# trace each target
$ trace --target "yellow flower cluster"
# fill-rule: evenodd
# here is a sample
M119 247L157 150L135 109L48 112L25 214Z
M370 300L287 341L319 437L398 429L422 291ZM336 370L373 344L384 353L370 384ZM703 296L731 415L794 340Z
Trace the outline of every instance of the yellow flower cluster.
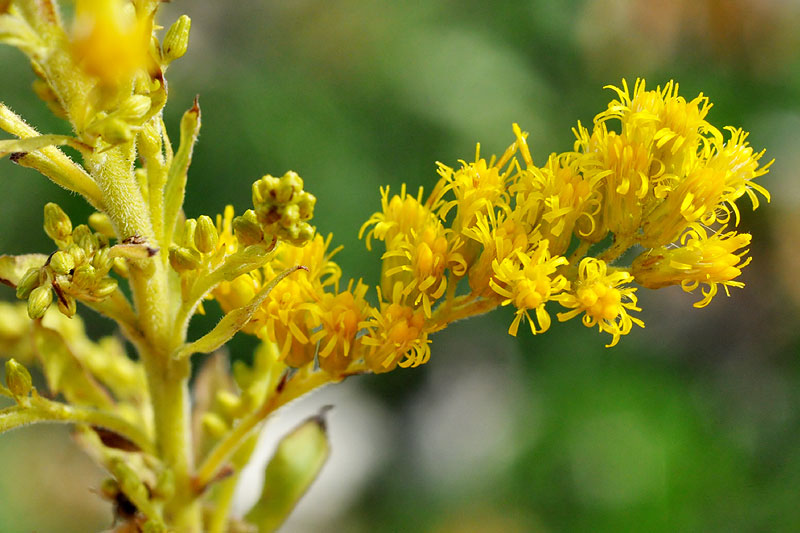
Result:
M314 364L334 375L365 371L379 372L426 363L430 356L430 335L455 320L511 305L516 310L508 332L515 336L522 322L527 321L533 334L543 333L552 325L547 303L554 302L565 309L556 316L562 322L580 315L584 325L610 334L612 347L635 326L645 326L633 313L638 312L635 282L650 289L679 284L688 293L704 283L703 298L696 306L706 306L719 289L744 285L736 280L749 260L743 256L751 237L725 228L740 221L735 201L746 194L757 208L759 193L768 199L767 191L752 180L767 172L741 130L728 128L728 139L705 119L711 105L702 94L689 102L679 95L677 83L647 91L643 80L636 81L632 94L624 80L607 110L597 115L591 132L578 123L574 150L550 155L542 166L534 164L524 133L514 124L515 142L498 158L483 159L479 146L473 163L462 161L459 169L438 163L439 178L431 193L381 190L381 208L362 226L360 234L370 250L376 240L385 244L377 306L366 300L367 286L359 279L340 289L341 270L332 260L330 241L317 235L305 249L280 241L268 266L219 286L213 294L226 311L246 304L277 274L299 264L308 268L284 279L271 292L248 325L246 330L278 345L283 362L294 367ZM631 247L641 252L631 265L620 264L620 260ZM230 210L219 230L230 228Z

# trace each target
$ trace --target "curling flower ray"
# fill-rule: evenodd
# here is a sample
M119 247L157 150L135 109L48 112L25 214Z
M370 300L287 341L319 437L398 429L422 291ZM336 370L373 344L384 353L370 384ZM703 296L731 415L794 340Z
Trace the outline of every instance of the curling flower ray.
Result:
M386 242L388 248L398 235L408 235L412 229L419 231L432 215L431 211L422 203L423 190L420 186L416 197L407 194L406 185L402 184L400 195L395 195L389 198L389 187L381 187L381 211L373 214L362 226L359 232L359 238L365 238L366 249L371 250L371 239L375 238Z
M641 311L636 305L635 288L622 286L634 280L633 276L625 270L609 271L608 265L603 261L590 257L582 259L578 267L578 280L571 284L570 288L556 297L563 306L572 310L557 314L559 321L565 321L583 313L582 322L587 327L598 326L599 330L612 335L612 342L605 346L611 347L617 344L621 336L630 333L634 324L644 328L644 323L639 319L630 315L630 311Z
M589 177L585 176L580 166L578 155L571 152L560 154L551 154L543 168L532 166L520 173L519 181L510 189L515 195L516 210L523 212L527 223L534 227L539 227L542 237L549 240L551 251L556 254L565 253L572 239L573 232L577 225L579 236L585 229L590 233L598 223L596 217L600 200L596 187L602 179L602 174L595 172Z
M702 291L703 298L693 306L700 308L705 307L717 293L720 284L729 296L729 287L744 287L744 282L734 280L741 275L742 268L749 264L751 258L745 258L751 239L751 235L719 230L710 237L702 226L694 225L681 236L680 247L663 247L646 251L634 260L631 269L637 283L645 287L655 289L672 285L680 285L685 292L693 292L701 283L707 285Z
M382 302L379 309L372 309L370 318L359 325L369 332L360 339L366 348L364 359L367 366L375 373L389 372L398 366L405 368L418 366L427 362L430 357L430 343L424 314L421 309L414 309L402 303L402 285L398 283L393 290L391 302ZM379 299L381 294L379 288Z
M565 257L559 256L550 257L547 240L542 240L534 251L529 255L517 252L499 262L495 260L492 266L496 276L489 282L492 289L504 299L500 305L513 304L516 309L515 317L508 331L510 335L516 336L520 322L524 319L528 321L533 334L541 333L549 329L551 319L545 308L545 304L566 287L568 283L564 275L556 274L557 268L568 263ZM532 311L535 315L535 320L530 316Z
M456 170L438 162L438 172L441 178L437 196L438 200L434 201L439 218L445 219L453 208L456 208L456 214L451 226L456 231L474 226L478 212L487 213L499 205L508 205L509 199L507 188L513 177L514 165L509 165L503 170L516 149L517 143L510 146L502 158L498 162L488 161L480 157L480 144L476 149L475 163L461 161L462 167ZM451 199L444 198L451 192L455 198Z
M358 357L360 351L356 345L361 343L357 336L361 329L361 325L371 314L372 308L364 298L369 287L360 280L355 283L351 279L346 289L336 294L329 292L321 293L317 302L309 307L319 325L311 337L311 343L319 343L318 359L320 368L333 375L339 375L345 372L350 364Z

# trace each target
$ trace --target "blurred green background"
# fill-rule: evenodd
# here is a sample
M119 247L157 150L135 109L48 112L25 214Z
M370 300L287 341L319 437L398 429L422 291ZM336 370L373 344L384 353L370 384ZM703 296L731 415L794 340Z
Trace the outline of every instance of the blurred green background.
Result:
M511 314L504 311L456 325L435 337L432 362L421 368L349 380L331 400L337 406L330 418L335 457L284 531L429 532L626 531L800 531L800 247L800 2L771 0L653 0L483 1L299 0L284 2L236 1L166 3L160 21L167 26L183 11L193 18L190 52L171 67L167 123L176 139L179 116L199 93L203 126L190 174L186 214L216 214L229 202L240 212L249 206L250 183L263 174L296 170L318 198L316 226L346 248L337 257L347 275L377 283L379 253L368 254L357 238L358 227L379 205L379 185L431 186L436 181L435 164L473 158L477 140L486 154L500 152L512 141L511 122L519 122L539 163L551 152L571 149L575 121L589 122L613 96L601 87L642 76L653 86L675 78L687 99L704 92L715 105L708 119L717 126L734 125L751 131L750 142L777 161L762 181L773 194L772 204L754 214L743 208L743 230L753 232L752 263L743 273L747 286L699 311L690 307L698 298L675 289L640 291L646 330L637 329L612 349L603 348L609 339L574 322L554 325L544 336L511 338L505 334ZM66 429L38 427L0 437L0 532L97 530L111 526L109 508L91 492L102 476L74 449ZM57 200L76 221L91 213L85 205L38 175L0 160L0 252L50 251L41 227L42 206ZM65 131L28 89L34 76L19 52L1 47L2 100L43 132ZM237 337L232 348L233 356L247 358L253 343ZM91 321L93 334L110 334L110 325ZM13 299L11 289L1 289L0 299ZM243 487L243 502L257 489Z

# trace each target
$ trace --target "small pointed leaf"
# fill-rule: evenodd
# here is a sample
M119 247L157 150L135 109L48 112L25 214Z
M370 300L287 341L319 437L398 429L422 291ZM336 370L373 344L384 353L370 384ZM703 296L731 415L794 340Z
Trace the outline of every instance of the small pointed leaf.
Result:
M210 353L222 346L237 332L246 325L277 283L293 272L304 267L296 266L280 273L268 284L264 286L247 305L229 311L211 331L196 341L185 345L174 353L173 358L178 359L186 358L195 353Z

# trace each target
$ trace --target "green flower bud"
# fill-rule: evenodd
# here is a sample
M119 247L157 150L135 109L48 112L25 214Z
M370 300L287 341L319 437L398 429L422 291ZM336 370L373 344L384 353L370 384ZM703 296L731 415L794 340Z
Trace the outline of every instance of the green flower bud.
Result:
M92 229L101 234L109 238L115 238L116 236L114 229L109 217L104 213L96 212L89 216L88 222Z
M57 298L57 303L59 311L64 315L71 318L77 312L76 305L76 301L73 297L66 294L62 294L61 297Z
M32 381L30 373L22 364L18 363L15 359L11 358L5 362L5 377L8 388L15 397L28 397L32 388Z
M203 253L211 253L216 249L218 241L218 235L216 227L210 217L206 215L202 215L197 220L197 226L194 237L195 244L198 250Z
M128 142L132 140L133 134L130 124L123 120L115 118L105 120L99 128L99 134L103 139L103 140L112 145L120 144Z
M214 413L208 412L203 414L202 419L202 426L205 432L210 436L214 438L220 438L226 434L229 429L228 424L218 415Z
M75 268L73 273L72 282L75 287L81 290L87 290L91 287L93 287L96 282L97 276L96 270L91 264L84 264Z
M300 193L303 189L303 181L298 174L292 171L288 171L284 176L280 178L276 191L276 202L283 204L290 202L295 194Z
M81 247L75 244L71 244L66 250L73 258L76 265L83 264L86 260L87 254Z
M169 260L174 270L181 273L199 268L202 261L202 257L197 251L186 248L174 246L169 250Z
M111 277L107 277L101 279L91 290L92 295L98 298L105 298L112 294L117 288L118 284L117 280Z
M297 223L300 222L300 210L298 205L294 204L289 204L282 210L281 225L288 227Z
M39 286L32 290L28 299L28 304L27 308L29 317L33 319L41 318L49 307L52 302L53 296L51 286L49 284Z
M110 253L110 248L103 247L94 254L91 264L95 267L96 270L103 273L107 273L111 268L113 264L113 258Z
M40 282L40 268L30 268L23 276L20 280L16 289L16 295L18 299L27 299L29 296L32 290L38 286Z
M183 14L176 22L172 24L164 38L162 57L166 65L167 64L183 56L187 49L188 45L191 22L190 18Z
M312 218L316 201L316 197L313 195L304 191L299 196L295 202L299 209L299 215L302 220L308 220Z
M242 402L238 395L230 391L222 389L224 390L218 390L216 394L216 401L223 413L230 418L238 418L242 406Z
M264 235L255 213L253 210L247 210L244 214L233 219L233 229L239 243L244 247L260 243L264 240Z
M46 233L57 245L62 246L69 242L72 232L72 225L71 221L64 211L57 204L50 202L45 205L44 212L44 229Z
M99 247L99 241L98 239L87 225L81 224L74 229L72 233L72 241L86 251L87 255L92 255Z
M149 111L151 104L151 99L144 95L134 94L124 100L114 114L121 120L128 122L134 121L143 117Z
M197 225L197 220L190 218L185 221L184 226L181 243L184 247L192 249L195 248L195 233Z
M75 266L74 258L68 252L59 250L51 256L49 264L54 273L62 275L69 275Z
M138 142L137 147L139 151L145 159L148 159L156 157L162 154L163 143L160 131L152 121L148 121L143 126L138 135Z

